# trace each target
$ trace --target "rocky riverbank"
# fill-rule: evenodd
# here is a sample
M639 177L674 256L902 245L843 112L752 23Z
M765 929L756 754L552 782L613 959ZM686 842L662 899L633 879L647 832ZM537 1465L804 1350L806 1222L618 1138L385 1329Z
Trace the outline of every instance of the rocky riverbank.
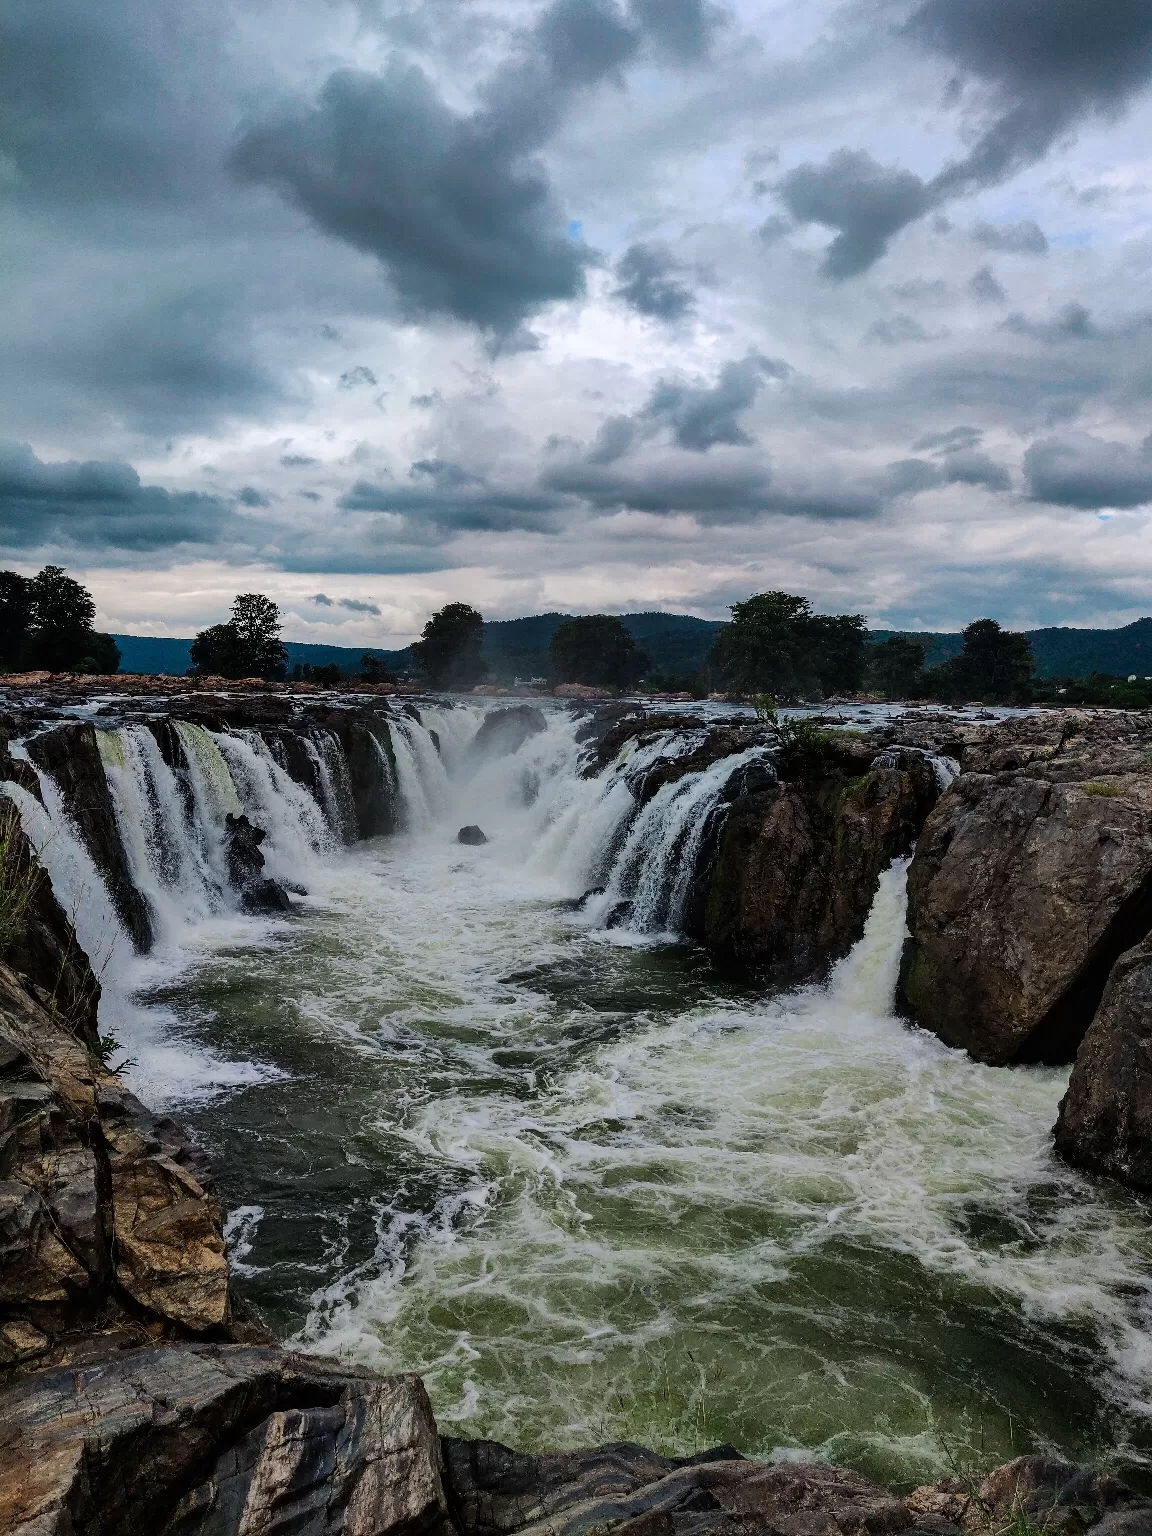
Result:
M95 1015L100 982L17 823L8 816L0 942L0 1531L42 1536L153 1531L162 1536L249 1536L266 1532L474 1536L776 1532L779 1536L1042 1531L1137 1536L1152 1530L1152 1503L1108 1476L1039 1455L897 1496L839 1468L748 1460L730 1445L676 1460L628 1444L545 1456L440 1435L418 1377L388 1377L278 1349L229 1284L220 1210L207 1158L173 1120L150 1113L111 1072ZM1076 1060L1056 1137L1065 1157L1145 1189L1152 1174L1152 1071L1147 1000L1152 979L1152 724L1142 716L1060 714L967 723L925 711L856 735L761 722L695 721L680 750L652 751L684 728L684 718L625 716L617 709L586 719L587 772L621 762L639 809L694 775L716 775L707 831L694 845L688 930L717 954L763 970L766 981L818 977L858 939L884 866L914 851L903 998L916 1021L985 1061ZM145 732L178 787L196 772L187 725L255 733L290 781L327 804L349 841L396 827L396 713L418 703L201 695L116 701ZM134 878L108 776L117 767L90 719L69 718L50 697L11 710L0 773L34 799L43 793L33 764L56 785L135 943L151 943L153 915ZM488 715L470 748L480 762L511 753L547 728L539 710L526 705ZM221 868L239 903L265 880L257 828L234 817Z

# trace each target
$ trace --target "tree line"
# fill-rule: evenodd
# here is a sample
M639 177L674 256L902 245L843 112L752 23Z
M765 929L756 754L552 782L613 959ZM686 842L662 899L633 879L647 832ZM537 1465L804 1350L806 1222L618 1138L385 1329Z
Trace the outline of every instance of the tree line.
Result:
M0 667L5 671L39 670L88 674L109 674L118 671L121 653L110 635L94 630L96 607L90 592L58 566L46 565L34 578L9 570L0 570Z
M867 690L890 698L979 699L991 702L1026 702L1035 666L1026 636L1002 629L994 619L979 619L964 629L962 654L937 667L926 669L924 646L904 636L871 643L864 615L817 615L806 598L778 591L758 594L731 607L731 621L721 629L711 650L706 671L681 678L653 675L649 660L619 617L592 614L563 621L548 644L553 681L629 689L641 682L702 695L714 689L749 696L770 696L781 704ZM483 656L483 616L466 603L452 603L431 616L412 652L417 672L434 688L469 688L484 680L489 670Z

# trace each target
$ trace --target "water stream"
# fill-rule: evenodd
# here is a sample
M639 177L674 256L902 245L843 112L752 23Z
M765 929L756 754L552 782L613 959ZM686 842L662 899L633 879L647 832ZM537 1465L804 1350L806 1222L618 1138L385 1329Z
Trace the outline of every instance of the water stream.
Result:
M983 1068L892 1016L891 1006L904 927L904 868L885 874L862 940L825 984L768 996L752 977L727 974L675 937L694 854L734 762L664 787L639 813L626 781L699 740L689 726L586 780L573 720L560 711L511 758L481 758L471 746L482 710L423 707L391 730L404 832L347 848L346 766L328 741L322 804L290 780L258 735L179 728L193 770L192 809L130 726L108 734L103 748L136 876L165 934L156 954L137 960L113 934L98 878L45 780L46 809L10 785L63 899L84 910L81 939L106 948L104 1020L136 1062L128 1074L148 1102L177 1110L207 1145L218 1171L238 1280L284 1339L390 1370L420 1370L444 1429L538 1449L625 1438L682 1453L725 1438L751 1454L821 1455L902 1484L1042 1446L1080 1458L1142 1462L1152 1447L1152 1231L1138 1199L1068 1170L1051 1155L1049 1135L1067 1070ZM308 886L298 912L279 920L240 917L224 880L219 827L237 805L268 829L269 869ZM465 848L453 836L475 821L492 841Z

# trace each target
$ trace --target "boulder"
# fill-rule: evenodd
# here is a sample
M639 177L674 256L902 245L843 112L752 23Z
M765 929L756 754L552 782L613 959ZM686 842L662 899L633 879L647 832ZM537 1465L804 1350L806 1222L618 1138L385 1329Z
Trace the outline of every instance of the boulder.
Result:
M265 859L260 847L267 835L265 830L253 824L246 815L228 813L225 818L229 880L239 895L242 909L247 913L262 914L291 911L291 901L283 886L264 875Z
M861 935L880 876L894 857L909 852L940 789L930 760L920 752L889 749L869 766L866 757L854 777L847 777L842 764L810 765L795 777L743 795L737 782L699 905L691 918L691 932L714 951L769 968L781 979L794 980L817 974L846 953Z
M435 1424L422 1384L416 1376L383 1377L271 1348L187 1345L111 1353L78 1367L41 1372L0 1397L0 1530L13 1536L69 1536L84 1530L114 1536L251 1536L255 1532L332 1536L453 1536Z
M1069 730L1077 722L1023 717L991 731L982 743L964 751L964 772L930 815L909 870L909 940L901 980L902 999L918 1023L984 1062L1071 1061L1095 1013L1116 958L1152 930L1152 723L1124 718Z
M942 1521L973 1535L999 1531L1026 1530L1049 1532L1054 1536L1079 1536L1092 1527L1102 1536L1130 1532L1132 1536L1148 1536L1152 1531L1152 1500L1132 1490L1112 1475L1046 1455L1024 1455L996 1469L981 1480L958 1476L913 1490L904 1501L919 1525L929 1525Z
M913 1520L903 1503L853 1472L810 1464L773 1465L744 1459L729 1445L687 1459L666 1458L632 1444L619 1444L566 1454L524 1455L495 1443L444 1440L448 1495L462 1536L579 1536L594 1530L611 1530L615 1536L670 1536L681 1530L700 1536L738 1536L742 1532L779 1532L783 1536L880 1536L908 1528Z
M534 705L520 704L492 710L484 718L471 743L471 751L475 756L487 758L510 756L518 752L525 742L546 729L546 720L542 711Z
M1080 1047L1055 1129L1055 1147L1068 1161L1112 1177L1139 1190L1152 1191L1152 936L1120 956L1111 972L1099 1007Z
M457 843L473 846L479 846L487 844L489 839L478 825L470 824L461 828L457 835Z

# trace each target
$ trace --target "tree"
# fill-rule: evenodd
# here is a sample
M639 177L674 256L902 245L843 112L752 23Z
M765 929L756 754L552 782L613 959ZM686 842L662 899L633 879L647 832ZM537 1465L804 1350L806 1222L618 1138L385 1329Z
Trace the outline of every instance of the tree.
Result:
M868 687L893 699L905 699L919 696L924 687L923 668L925 651L923 645L902 636L893 636L886 640L870 646L866 658Z
M0 667L11 670L19 664L21 649L24 643L31 611L31 584L29 579L13 571L3 570L0 574Z
M394 682L394 678L389 672L382 658L369 651L362 655L360 675L361 681L372 684Z
M281 623L278 606L262 593L237 594L233 602L231 618L227 623L213 626L197 634L191 645L192 670L201 675L216 675L228 678L259 677L275 680L283 679L287 663L287 651L280 639Z
M432 615L424 628L421 639L410 648L417 667L435 688L470 687L487 676L488 667L481 654L483 642L483 618L479 612L466 603L451 603Z
M558 681L600 686L628 687L637 681L648 666L648 657L638 648L632 635L619 618L606 615L592 615L568 619L558 626L550 640L549 651L552 668Z
M925 685L931 696L947 700L973 698L995 703L1026 702L1029 696L1029 685L1035 665L1028 639L1025 635L1003 630L995 619L979 619L964 628L962 654L925 673Z
M735 692L770 695L782 700L859 688L864 673L866 622L862 615L815 615L808 600L779 590L756 595L731 607L732 621L720 631L710 653L709 662L718 681Z
M92 673L110 673L119 670L120 652L111 636L94 631L95 604L89 592L82 584L67 576L62 567L48 565L26 584L26 625L19 649L19 664L24 667L61 671ZM13 600L12 617L19 605L19 589L10 581L8 585Z

